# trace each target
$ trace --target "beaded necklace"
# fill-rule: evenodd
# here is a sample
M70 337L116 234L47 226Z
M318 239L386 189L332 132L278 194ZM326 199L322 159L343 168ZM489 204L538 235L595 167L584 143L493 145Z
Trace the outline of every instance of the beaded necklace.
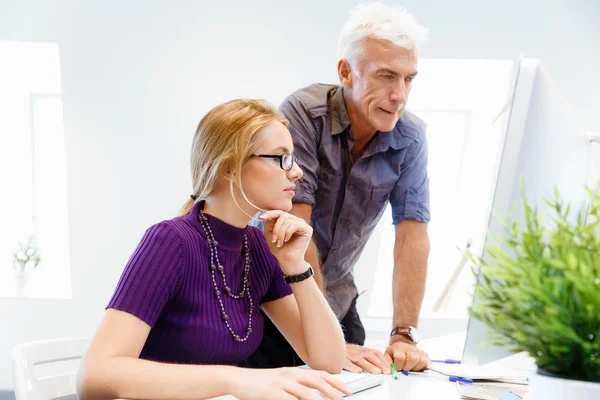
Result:
M218 243L215 239L213 232L204 213L200 209L199 220L206 234L208 243L210 250L210 266L211 274L215 295L219 303L221 310L221 318L227 327L233 338L237 342L245 342L249 337L252 332L252 316L254 308L254 303L249 289L250 285L249 277L250 265L251 262L248 244L247 235L244 235L243 250L245 262L243 276L243 281L242 288L239 294L234 294L231 288L228 286L224 271L224 267L219 260L217 250ZM244 338L235 333L228 321L229 317L226 312L221 296L221 292L218 287L216 279L216 275L217 271L221 274L225 291L228 296L241 301L247 293L249 301L248 326Z

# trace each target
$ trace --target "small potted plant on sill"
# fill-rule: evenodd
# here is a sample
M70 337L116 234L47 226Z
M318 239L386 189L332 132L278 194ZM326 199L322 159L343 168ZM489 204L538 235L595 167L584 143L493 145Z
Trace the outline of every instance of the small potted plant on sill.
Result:
M491 246L481 259L473 257L475 272L479 274L478 299L471 309L472 315L490 327L491 342L517 352L526 351L535 359L538 370L530 379L530 395L532 400L576 399L581 400L600 399L600 198L597 192L589 190L589 205L578 210L576 215L570 215L570 206L562 203L556 190L554 201L544 201L552 217L552 223L543 226L538 208L528 204L524 193L524 223L504 223L508 233L507 238Z
M15 287L17 296L23 296L29 277L29 271L37 268L41 260L40 250L37 245L34 235L30 235L27 244L19 243L19 247L13 254L13 268L15 271Z

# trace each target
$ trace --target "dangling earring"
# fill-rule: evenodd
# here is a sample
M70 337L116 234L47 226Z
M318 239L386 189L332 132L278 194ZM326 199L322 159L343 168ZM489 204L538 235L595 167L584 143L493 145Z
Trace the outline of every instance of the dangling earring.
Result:
M238 203L236 199L236 197L233 190L233 182L234 181L230 180L230 192L234 201L234 202L239 209L252 220L256 221L257 222L265 222L262 220L254 217L245 212ZM249 204L260 211L266 212L268 210L264 210L259 207L258 207L248 200L243 190L240 185L239 186L236 181L236 185L240 188L242 195L248 204Z

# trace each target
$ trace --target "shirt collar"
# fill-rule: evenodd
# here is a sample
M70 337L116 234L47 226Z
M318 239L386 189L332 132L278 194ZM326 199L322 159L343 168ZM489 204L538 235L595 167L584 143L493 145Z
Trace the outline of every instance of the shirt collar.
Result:
M404 112L397 123L393 130L388 132L377 132L370 146L368 147L374 149L367 152L372 154L378 152L384 152L391 148L395 150L399 150L408 146L411 141L406 134L406 130L411 128L406 126L406 117L405 119L406 112Z
M364 155L366 157L379 152L386 152L391 148L395 150L399 150L407 147L415 140L414 133L415 127L411 119L411 115L405 110L393 130L388 132L377 132Z
M341 133L347 129L350 124L350 120L347 112L343 95L343 87L339 86L336 91L332 95L331 100L331 105L332 115L330 116L332 119L332 126L331 135L336 135Z

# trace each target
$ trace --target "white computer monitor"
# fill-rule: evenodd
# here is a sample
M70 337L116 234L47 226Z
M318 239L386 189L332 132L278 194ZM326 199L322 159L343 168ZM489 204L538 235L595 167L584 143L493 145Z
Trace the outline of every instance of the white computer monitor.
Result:
M559 189L562 198L575 206L583 202L585 198L584 185L588 184L590 144L589 139L579 124L575 113L559 90L546 69L538 59L522 58L517 62L514 74L514 90L505 132L504 144L501 148L497 165L497 179L492 200L488 229L482 252L491 244L491 237L500 238L506 234L496 215L506 217L514 207L511 219L522 220L521 195L521 183L523 182L529 202L541 205L543 199L552 198L555 187ZM479 321L471 318L469 322L463 356L463 362L475 364L484 364L509 355L506 349L484 344L489 340L488 332L489 328ZM476 293L473 302L479 301ZM542 219L547 221L543 212Z

